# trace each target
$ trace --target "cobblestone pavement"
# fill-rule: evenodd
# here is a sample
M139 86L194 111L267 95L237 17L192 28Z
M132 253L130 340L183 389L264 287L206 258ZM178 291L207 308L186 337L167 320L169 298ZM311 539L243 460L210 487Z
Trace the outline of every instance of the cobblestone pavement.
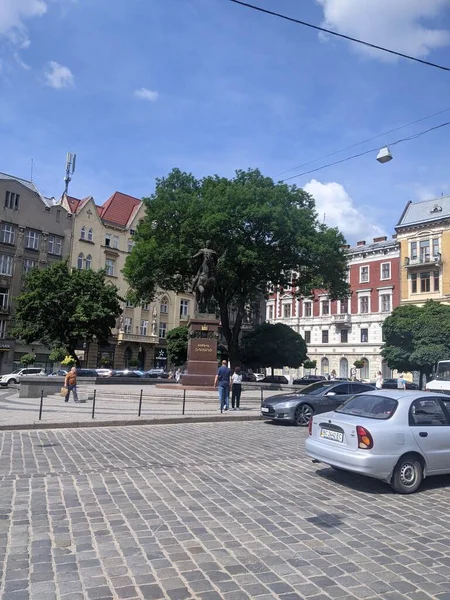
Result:
M304 455L305 430L256 422L229 422L225 423L153 425L148 427L1 432L0 439L0 558L2 600L199 599L203 600L336 599L450 599L450 478L438 478L425 483L423 491L413 496L394 495L385 484L311 464Z

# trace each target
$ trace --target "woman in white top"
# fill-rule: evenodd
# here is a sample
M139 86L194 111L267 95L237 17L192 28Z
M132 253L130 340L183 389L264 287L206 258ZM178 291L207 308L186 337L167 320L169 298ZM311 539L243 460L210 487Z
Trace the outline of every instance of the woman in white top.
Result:
M240 404L240 400L242 388L242 376L240 368L236 367L234 372L232 376L232 396L231 398L232 410L239 410Z
M382 389L383 383L384 382L383 377L381 371L378 371L376 379L375 384L376 389Z

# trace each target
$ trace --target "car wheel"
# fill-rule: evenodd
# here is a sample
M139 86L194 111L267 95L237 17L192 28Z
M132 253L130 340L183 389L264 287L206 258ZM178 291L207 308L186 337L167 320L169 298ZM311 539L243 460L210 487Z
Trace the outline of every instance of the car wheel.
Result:
M8 380L7 384L9 385L10 384L16 384L17 382L17 380L13 378L9 380Z
M405 494L410 494L416 492L423 480L423 467L418 457L406 455L400 459L395 468L391 483L391 487L398 493Z
M300 426L304 427L308 426L311 419L314 413L313 408L308 404L302 404L297 407L294 416L294 423L296 426Z

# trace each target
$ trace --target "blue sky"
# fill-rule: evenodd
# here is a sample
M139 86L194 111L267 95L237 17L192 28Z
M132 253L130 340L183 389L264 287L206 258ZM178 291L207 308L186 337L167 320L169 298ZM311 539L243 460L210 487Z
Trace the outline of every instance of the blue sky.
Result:
M282 171L450 106L450 73L373 52L336 38L324 39L314 31L246 9L225 0L0 0L0 170L28 178L33 157L35 182L45 195L61 196L66 151L77 152L77 168L69 191L76 196L92 195L100 205L115 189L140 197L153 193L155 178L166 174L175 166L199 176L216 173L230 177L237 168L259 167L265 174L280 180ZM292 180L315 195L319 212L329 225L338 225L352 242L392 231L407 200L418 200L450 193L448 127L392 148L394 160L382 166L370 155ZM450 0L366 0L357 4L352 0L253 0L255 4L405 52L450 66ZM450 119L450 112L340 155L336 159L404 137Z

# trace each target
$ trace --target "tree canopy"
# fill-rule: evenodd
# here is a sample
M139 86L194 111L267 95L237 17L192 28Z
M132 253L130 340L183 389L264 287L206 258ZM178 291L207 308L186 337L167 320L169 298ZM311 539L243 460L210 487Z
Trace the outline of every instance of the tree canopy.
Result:
M95 336L101 344L106 344L121 312L117 288L105 280L104 272L88 270L70 270L66 260L41 270L37 269L32 270L27 278L24 291L15 301L15 320L14 335L27 343L39 342L50 348L64 348L71 357L79 364L74 350L79 342L91 341Z
M232 364L239 364L239 337L248 306L257 298L267 294L269 290L289 286L293 272L298 295L310 295L313 289L322 288L328 289L332 299L348 295L346 279L347 262L343 246L345 241L340 232L319 222L313 198L301 189L281 183L275 183L258 170L238 171L232 179L212 175L199 180L192 175L175 169L166 177L157 180L155 193L145 200L146 216L137 229L133 251L127 258L124 273L139 298L154 298L158 288L183 292L190 289L196 270L194 255L207 245L218 254L217 281L214 296L218 306L223 334L227 342ZM234 322L230 321L231 310L235 316Z
M182 325L169 331L166 336L168 357L171 363L178 367L183 365L187 361L188 339L188 326Z
M450 306L429 299L422 307L414 305L407 305L396 308L390 316L385 319L383 326L383 334L385 343L382 349L382 355L390 368L394 368L400 371L419 371L421 379L423 374L429 377L438 361L447 359L450 355Z
M253 368L265 367L280 368L286 367L297 368L307 359L307 348L304 339L290 327L282 323L275 324L263 323L252 330L243 334L241 344L241 352L242 362L246 365Z

